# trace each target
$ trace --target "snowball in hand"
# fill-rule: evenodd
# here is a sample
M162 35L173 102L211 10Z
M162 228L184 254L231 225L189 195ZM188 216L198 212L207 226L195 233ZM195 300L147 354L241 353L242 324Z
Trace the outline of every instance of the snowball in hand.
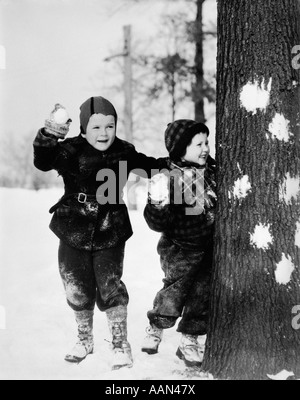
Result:
M69 115L65 108L59 104L56 104L54 109L51 113L50 116L50 120L51 120L58 124L65 124L70 120Z
M162 205L168 204L169 196L169 181L166 175L162 174L159 174L155 176L151 179L150 186L149 194L152 200L156 202L157 201L162 203Z

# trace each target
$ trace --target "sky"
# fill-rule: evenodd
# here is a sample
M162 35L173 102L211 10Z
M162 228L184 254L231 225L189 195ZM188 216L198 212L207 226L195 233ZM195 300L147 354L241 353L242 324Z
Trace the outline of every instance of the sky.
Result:
M66 107L73 121L70 131L71 136L79 134L79 106L89 97L99 95L109 98L117 108L118 113L122 114L120 94L112 94L109 86L114 84L114 78L111 73L112 63L104 61L105 57L110 56L115 51L123 51L123 26L131 23L133 38L148 38L158 29L159 15L163 12L168 13L168 9L176 3L165 0L143 0L139 1L129 0L0 0L0 52L5 48L6 56L5 69L1 68L4 56L0 62L0 135L23 135L36 131L41 127L56 103L61 103ZM214 9L215 1L208 0L208 7Z

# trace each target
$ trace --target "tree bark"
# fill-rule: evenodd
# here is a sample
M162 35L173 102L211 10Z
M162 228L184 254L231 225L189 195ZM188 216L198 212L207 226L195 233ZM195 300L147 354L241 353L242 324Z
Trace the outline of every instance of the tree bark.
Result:
M203 25L202 21L203 17L202 13L204 0L196 0L197 6L197 11L195 25L195 44L196 48L195 55L195 77L196 79L194 91L195 115L195 120L205 123L204 102L204 80L203 57Z
M299 0L218 0L217 106L216 147L218 193L218 204L216 224L214 266L212 286L211 315L203 368L216 378L227 379L264 379L285 370L300 378L300 330L292 324L294 307L300 303L300 92L299 70L292 67L293 47L300 44Z

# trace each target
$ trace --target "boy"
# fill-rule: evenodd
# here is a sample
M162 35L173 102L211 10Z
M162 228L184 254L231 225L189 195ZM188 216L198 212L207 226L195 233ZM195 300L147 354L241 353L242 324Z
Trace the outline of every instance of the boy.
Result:
M121 200L116 204L105 204L100 193L99 171L111 171L116 179L113 189L118 200L130 172L138 167L150 174L153 169L162 169L166 163L164 159L157 160L136 151L133 145L116 137L117 115L115 107L107 100L100 96L89 99L80 106L80 117L81 131L79 136L61 141L68 132L70 121L59 125L52 119L46 120L46 127L39 131L34 142L34 166L43 171L57 170L64 180L65 194L56 205L49 211L54 214L49 227L60 238L59 253L59 270L65 288L68 305L74 310L78 329L78 342L64 359L70 362L80 362L93 352L93 318L95 304L106 313L112 338L112 347L114 354L113 369L132 366L131 348L127 338L127 307L129 299L125 284L121 281L123 266L125 243L133 234L126 205ZM123 181L118 185L120 178L120 162L125 163L127 168Z
M149 201L143 214L150 228L162 233L158 246L158 251L165 276L163 289L158 292L155 299L153 309L148 314L150 325L147 330L147 334L141 350L150 354L157 354L159 345L162 339L163 330L174 326L178 318L182 316L177 330L183 334L176 355L189 366L197 366L201 364L203 357L203 351L198 342L198 336L206 334L207 327L213 240L214 214L216 201L214 175L215 167L213 159L209 155L209 146L208 142L209 130L204 124L189 120L178 120L168 125L165 135L165 142L170 158L170 163L167 173L158 175L153 178L150 188Z

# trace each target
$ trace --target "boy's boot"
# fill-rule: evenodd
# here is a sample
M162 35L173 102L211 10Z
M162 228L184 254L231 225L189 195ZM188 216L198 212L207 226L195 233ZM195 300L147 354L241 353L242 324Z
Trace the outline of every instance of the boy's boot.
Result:
M176 355L182 360L183 360L188 367L192 367L199 366L202 364L203 358L203 354L199 351L198 336L194 335L182 334L182 336L180 344L177 350Z
M93 319L94 311L89 311L85 310L80 312L75 312L75 316L78 327L78 340L76 344L70 352L66 355L65 360L74 363L78 363L84 360L87 356L89 354L93 353L94 346L93 337Z
M150 355L158 353L158 348L162 340L163 333L163 329L158 328L153 324L151 324L146 330L147 335L144 340L142 346L142 352L146 352Z
M125 367L129 368L133 366L133 360L131 351L131 347L127 339L127 308L123 306L119 306L106 311L108 322L109 327L112 337L112 342L113 358L112 369L115 370Z
M201 360L201 362L203 361L205 349L206 339L206 335L203 335L198 337L198 350L199 356Z

